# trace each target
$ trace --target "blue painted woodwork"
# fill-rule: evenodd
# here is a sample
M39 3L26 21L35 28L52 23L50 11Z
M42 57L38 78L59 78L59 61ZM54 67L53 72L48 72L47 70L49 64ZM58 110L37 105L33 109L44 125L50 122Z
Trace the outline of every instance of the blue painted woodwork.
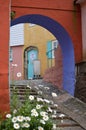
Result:
M38 54L37 50L31 50L29 51L28 52L28 79L33 79L34 75L34 70L33 67L34 69L33 62L34 60L38 58Z
M11 26L21 23L32 23L37 24L45 28L53 34L56 38L57 39L58 39L60 46L62 50L63 58L63 89L68 92L72 95L74 95L75 85L75 67L74 52L73 44L71 39L68 33L64 27L63 27L56 21L52 19L47 16L45 16L37 14L32 14L30 15L25 15L13 20L11 23Z
M47 55L48 59L51 59L52 57L52 41L48 41L47 44Z

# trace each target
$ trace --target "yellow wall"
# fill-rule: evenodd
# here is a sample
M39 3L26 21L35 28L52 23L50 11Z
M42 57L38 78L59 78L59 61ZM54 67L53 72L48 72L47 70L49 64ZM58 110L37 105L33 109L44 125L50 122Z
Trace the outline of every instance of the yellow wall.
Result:
M47 49L46 45L47 41L51 40L55 40L56 38L48 31L44 28L40 26L36 25L35 26L31 26L28 24L23 25L25 26L25 30L23 31L25 31L24 36L25 41L23 42L25 42L24 45L24 51L27 47L32 46L34 46L38 48L39 52L38 53L38 59L40 60L41 64L41 75L42 77L45 71L48 67L47 66L47 62L46 49Z

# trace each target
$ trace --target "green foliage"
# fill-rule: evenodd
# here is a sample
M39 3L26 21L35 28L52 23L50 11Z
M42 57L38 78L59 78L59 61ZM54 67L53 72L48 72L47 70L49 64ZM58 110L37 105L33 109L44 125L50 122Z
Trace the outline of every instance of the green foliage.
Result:
M12 94L11 103L11 112L7 114L6 113L6 117L5 119L0 121L0 130L17 130L15 129L22 130L51 130L53 129L53 125L52 112L49 112L49 103L46 103L43 99L39 97L35 97L35 96L29 94L29 91L26 91L26 93L24 99L25 100L24 103L21 103L17 94L18 90L14 89Z
M12 11L10 15L11 15L11 19L12 21L15 17L15 11Z

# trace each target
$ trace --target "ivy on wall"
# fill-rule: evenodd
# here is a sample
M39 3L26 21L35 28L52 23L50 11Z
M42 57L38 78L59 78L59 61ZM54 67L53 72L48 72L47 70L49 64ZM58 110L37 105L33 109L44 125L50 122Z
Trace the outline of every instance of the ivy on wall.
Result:
M16 13L15 11L11 11L11 19L12 21L15 17Z

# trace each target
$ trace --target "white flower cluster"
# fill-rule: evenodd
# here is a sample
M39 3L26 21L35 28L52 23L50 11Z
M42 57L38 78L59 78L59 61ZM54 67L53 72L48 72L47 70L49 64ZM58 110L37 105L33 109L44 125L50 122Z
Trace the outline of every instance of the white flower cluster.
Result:
M22 115L12 117L12 115L11 114L7 114L6 116L7 118L11 118L11 120L13 124L13 128L16 129L25 128L29 128L30 126L31 117L27 116L26 117L24 116L20 116ZM44 125L47 123L45 122L49 120L48 113L44 111L41 111L39 114L37 111L36 109L38 109L41 109L42 106L37 104L36 107L37 108L31 110L31 116L38 117L40 113L40 116L43 118L41 118L39 123ZM45 129L41 126L38 126L38 130L43 130Z
M23 128L29 128L30 126L29 121L30 123L31 118L28 116L24 117L26 116L20 116L22 115L12 117L12 115L10 114L8 114L7 113L6 118L12 119L11 120L13 124L13 128L16 129L20 129L20 127Z
M13 127L14 129L20 129L20 128L29 128L30 127L30 121L31 121L31 118L29 116L26 116L26 117L25 116L16 116L16 117L12 117L12 115L11 114L8 114L6 115L7 118L11 118L13 124ZM46 112L41 112L40 115L42 115L43 116L43 119L40 120L40 122L41 124L47 124L44 122L47 121L50 118L46 115ZM32 112L31 116L35 116L35 117L38 116L38 113L37 113L36 109L32 109L31 112ZM40 126L38 126L38 130L44 130L44 128ZM12 117L12 118L11 117Z
M47 99L45 99L38 97L36 97L32 95L29 95L28 99L29 101L25 104L27 105L23 107L24 109L19 108L22 110L18 111L15 108L14 111L12 113L14 114L7 114L6 117L8 120L10 119L13 129L17 130L26 129L24 130L28 129L28 130L33 128L33 130L44 130L48 124L49 127L49 130L56 130L57 126L56 128L56 123L55 125L52 121L54 117L56 117L57 112L50 107L49 104L53 104L56 108L57 107L59 106L56 104L50 103L52 102ZM30 126L34 124L34 121L36 125L36 129L35 126Z

